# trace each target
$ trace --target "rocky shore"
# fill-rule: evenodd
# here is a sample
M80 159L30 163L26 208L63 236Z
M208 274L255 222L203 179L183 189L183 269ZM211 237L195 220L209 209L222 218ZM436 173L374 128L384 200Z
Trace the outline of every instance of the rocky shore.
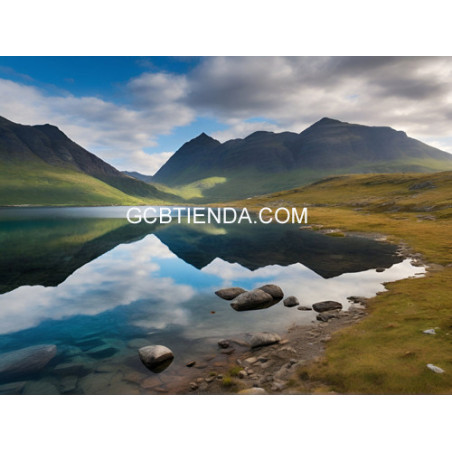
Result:
M279 341L267 345L252 347L251 341L254 336L244 340L230 339L226 348L218 347L218 354L225 356L224 352L229 350L229 359L220 361L212 359L213 363L205 368L203 373L196 372L196 377L178 388L175 392L179 394L294 394L299 392L294 390L294 382L302 376L302 367L321 357L324 351L325 344L331 340L332 334L342 328L359 321L366 315L364 304L357 303L346 311L335 312L328 321L318 321L308 325L295 325L289 328L285 334L279 336Z

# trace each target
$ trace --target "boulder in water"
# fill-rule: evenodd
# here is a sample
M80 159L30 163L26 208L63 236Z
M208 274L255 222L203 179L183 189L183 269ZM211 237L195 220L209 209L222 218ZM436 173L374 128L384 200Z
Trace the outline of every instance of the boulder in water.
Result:
M256 289L251 291L245 292L239 295L235 298L231 304L232 308L237 311L252 310L261 309L269 307L276 303L272 296L260 289Z
M288 296L283 302L284 306L289 307L293 307L299 305L299 301L298 301L297 297L293 296Z
M230 287L232 288L227 288L221 289L215 292L216 295L226 300L232 300L242 293L246 292L245 290L239 287Z
M267 284L263 286L258 288L259 289L271 295L274 300L277 301L281 301L284 296L282 289L278 286L274 284Z
M342 304L338 302L334 301L321 301L323 302L313 303L312 308L317 312L323 312L333 310L341 310L342 308Z
M138 350L139 356L143 364L149 369L155 372L160 372L167 368L171 363L174 357L173 353L170 349L165 346L161 345L152 345L143 347Z
M3 379L8 379L33 374L38 372L46 366L52 358L56 355L57 349L56 345L52 344L42 344L21 349L2 354L0 356L0 377Z

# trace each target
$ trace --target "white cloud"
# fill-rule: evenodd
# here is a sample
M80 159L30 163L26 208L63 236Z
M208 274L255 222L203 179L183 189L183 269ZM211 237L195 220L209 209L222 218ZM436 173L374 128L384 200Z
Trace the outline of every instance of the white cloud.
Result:
M452 140L450 125L452 117L452 58L382 57L214 57L202 59L199 65L185 75L162 72L146 72L128 81L122 88L126 103L121 105L96 97L79 97L69 94L51 95L31 85L34 81L27 79L27 85L0 78L0 114L16 122L27 124L51 123L56 125L72 139L120 169L153 173L176 148L148 157L144 150L157 146L159 135L172 133L176 127L189 125L199 116L211 118L226 125L227 129L212 134L220 140L243 137L257 130L283 131L287 130L299 132L322 117L327 116L346 121L370 125L387 125L406 132L411 136L450 151Z
M6 334L37 326L43 319L61 320L77 315L95 315L144 299L150 299L149 308L152 315L152 325L162 328L167 324L175 321L173 314L177 310L177 321L186 325L189 313L180 305L194 296L196 292L192 286L179 283L169 276L161 275L158 260L175 258L172 252L153 235L151 235L136 243L120 245L113 250L80 268L62 284L56 287L24 286L2 295L0 306L0 334ZM155 305L159 306L157 310L153 309Z
M136 170L141 173L147 175L154 175L158 170L174 153L172 152L163 152L151 154L146 153L140 149L135 150L137 151L133 151L129 154L129 158L122 160L122 158L117 158L116 160L118 165L122 168L126 168L126 166L128 170Z
M224 122L233 121L237 124L242 123L253 117L265 117L275 122L278 128L299 132L322 117L327 116L346 121L372 125L385 125L404 130L412 136L433 142L451 136L450 123L452 116L452 58L410 58L310 57L294 58L272 57L221 57L204 60L191 75L188 103L198 111L215 117Z
M167 152L149 156L142 150L156 145L156 135L170 132L174 127L188 124L194 117L191 109L171 103L172 95L169 91L160 95L158 104L153 108L144 109L138 105L122 106L94 97L76 97L71 95L49 96L36 88L0 78L0 114L10 120L24 124L39 124L50 123L56 125L74 141L120 169L154 173L171 154ZM164 101L167 94L170 101Z

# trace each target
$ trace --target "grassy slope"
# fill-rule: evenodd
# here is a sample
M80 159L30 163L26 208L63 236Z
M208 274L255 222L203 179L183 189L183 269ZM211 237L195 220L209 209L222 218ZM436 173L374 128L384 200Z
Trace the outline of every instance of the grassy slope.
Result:
M265 193L272 193L276 191L288 189L311 183L320 179L333 175L368 173L405 172L417 172L422 173L436 171L452 170L452 163L442 162L432 159L407 159L402 161L396 160L384 163L372 163L364 164L354 167L326 169L298 169L281 173L265 173L254 171L249 168L237 169L220 177L208 177L186 185L179 185L176 191L171 192L187 199L199 197L202 202L216 201L220 202L229 200L240 199ZM204 172L200 172L201 177ZM206 184L205 181L211 182Z
M210 189L219 184L223 184L227 179L223 177L211 177L203 179L188 184L177 186L171 187L161 184L153 182L153 185L162 192L178 196L186 200L195 201L204 201L204 196L205 191Z
M155 200L130 196L93 177L76 171L54 167L40 163L22 165L18 164L10 164L2 162L0 166L0 206L15 205L57 205L61 206L74 205L134 205L148 203L160 203Z
M452 393L452 269L452 171L433 174L394 174L347 176L302 188L245 201L237 204L253 207L268 205L303 206L310 204L323 206L309 208L309 222L350 231L376 232L386 234L391 241L407 243L414 252L421 253L425 261L432 264L426 278L403 280L387 284L388 292L381 293L369 302L369 316L359 323L334 335L327 347L325 356L321 361L301 370L300 375L309 376L308 382L301 380L296 382L300 391L313 391L322 392L336 391L342 393L375 394L423 394ZM438 188L409 190L410 185L422 182L431 182ZM436 374L425 367L428 362L445 369L445 374ZM438 327L436 336L424 335L422 330Z

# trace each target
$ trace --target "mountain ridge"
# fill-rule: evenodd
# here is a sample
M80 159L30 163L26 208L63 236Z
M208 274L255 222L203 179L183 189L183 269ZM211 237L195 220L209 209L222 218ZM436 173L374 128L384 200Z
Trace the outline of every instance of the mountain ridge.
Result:
M211 177L223 177L228 180L219 187L214 187L205 192L214 200L240 198L290 188L312 182L333 174L384 172L420 172L440 170L452 168L452 155L407 136L405 132L388 127L353 124L325 117L298 133L257 131L241 139L233 139L221 143L208 135L202 134L186 143L161 167L153 177L153 181L171 186L189 184L199 180ZM244 189L242 195L238 189L238 184ZM264 185L263 178L269 183ZM220 189L225 196L221 197Z
M96 179L126 195L123 199L131 201L128 197L136 197L174 202L181 200L176 196L162 192L154 186L124 174L109 164L71 140L68 136L57 127L49 124L29 126L16 123L0 116L0 162L11 170L19 167L34 173L37 178L52 171L56 171L55 178L64 173L68 174L72 181L74 172ZM112 193L113 198L118 197L118 193ZM103 186L99 188L95 190L106 190ZM90 183L84 178L84 183Z

